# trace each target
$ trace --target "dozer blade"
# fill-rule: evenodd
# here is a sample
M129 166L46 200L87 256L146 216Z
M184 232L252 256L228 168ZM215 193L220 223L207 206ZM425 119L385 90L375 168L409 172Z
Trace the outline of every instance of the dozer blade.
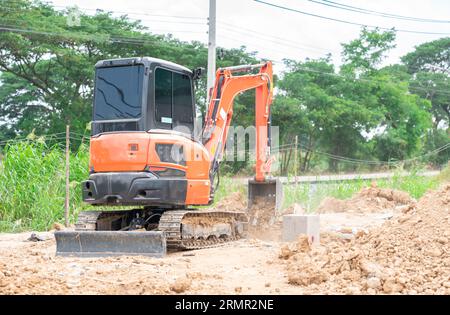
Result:
M56 254L61 256L96 257L126 255L140 255L156 257L161 257L165 255L167 250L166 245L166 238L164 232L160 231L68 231L56 231L55 236L57 245Z
M282 184L279 179L267 179L262 182L255 181L254 179L250 179L248 183L248 207L249 209L254 205L262 203L267 206L273 204L274 210L280 210L282 206L283 198L283 193Z

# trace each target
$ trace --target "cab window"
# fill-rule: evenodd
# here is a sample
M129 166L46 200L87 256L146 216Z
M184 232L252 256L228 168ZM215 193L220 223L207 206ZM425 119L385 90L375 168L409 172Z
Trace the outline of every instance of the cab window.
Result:
M187 75L181 73L175 72L160 68L157 68L155 72L155 117L158 128L173 129L179 126L183 126L188 127L192 132L193 128L193 103L191 78Z

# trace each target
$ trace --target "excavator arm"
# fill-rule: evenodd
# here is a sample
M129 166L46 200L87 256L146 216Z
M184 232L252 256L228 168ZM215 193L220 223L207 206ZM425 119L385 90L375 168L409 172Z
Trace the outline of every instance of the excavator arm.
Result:
M211 164L210 177L212 182L218 170L224 151L230 125L233 115L233 102L236 95L247 90L255 89L255 132L256 136L255 147L256 158L255 173L255 178L249 181L249 207L259 197L265 196L274 199L276 209L281 207L281 185L279 181L270 179L270 172L272 160L270 154L270 108L273 97L273 84L272 63L269 61L264 63L253 65L236 66L217 69L216 78L205 121L202 137L203 144L209 153L212 160ZM259 73L251 73L259 68Z
M216 75L216 83L213 89L202 135L203 143L210 154L212 158L212 169L216 169L222 157L229 129L233 114L233 101L236 95L246 90L256 89L255 112L256 142L256 170L255 181L263 182L270 173L270 155L269 136L270 106L272 102L273 92L272 65L270 61L262 64L230 67L218 69ZM233 75L236 73L248 72L259 68L259 73L255 74Z

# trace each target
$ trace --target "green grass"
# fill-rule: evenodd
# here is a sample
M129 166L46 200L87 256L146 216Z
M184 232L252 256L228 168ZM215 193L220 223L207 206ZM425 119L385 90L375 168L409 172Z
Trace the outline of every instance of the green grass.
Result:
M243 183L230 177L221 177L220 179L220 183L217 191L216 191L214 199L216 203L228 195L234 192L239 192L245 195L246 195L247 189L245 185L241 185Z
M324 182L315 184L305 183L293 184L284 186L284 193L283 208L286 208L296 203L300 204L307 212L313 212L325 197L333 197L339 199L345 199L349 198L363 188L369 186L373 180L362 180L358 180L334 182ZM427 190L437 188L441 182L450 180L450 173L448 166L441 174L435 177L425 177L417 175L416 170L405 176L401 176L397 173L391 179L382 179L376 180L377 186L381 188L387 188L401 190L409 193L414 198L419 199Z
M57 146L48 147L45 142L25 141L6 146L0 168L0 231L17 232L27 230L46 230L55 222L64 222L65 171L65 155L63 150ZM80 181L88 177L88 150L85 146L81 146L78 152L72 153L70 157L71 168L70 175L70 197L71 221L73 222L78 211L82 208Z

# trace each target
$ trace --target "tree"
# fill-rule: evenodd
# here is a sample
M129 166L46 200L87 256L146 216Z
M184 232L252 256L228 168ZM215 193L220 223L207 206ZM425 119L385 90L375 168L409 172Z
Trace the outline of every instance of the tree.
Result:
M395 47L395 43L394 43L396 35L394 30L382 32L377 29L370 31L365 27L361 29L360 37L347 44L342 44L343 50L342 55L344 64L341 70L344 73L349 73L356 74L374 71L384 58L386 52Z
M153 34L138 21L130 21L126 15L115 19L110 12L97 11L95 15L80 14L80 26L67 23L67 11L58 11L48 4L38 1L9 1L0 8L0 17L5 23L4 28L12 30L0 32L0 80L2 87L0 94L0 132L5 135L23 135L35 130L42 133L63 132L66 124L72 125L71 130L82 133L91 117L94 65L98 60L133 56L152 56L178 63L190 68L206 67L207 50L203 43L196 42L186 43L173 38L170 34L165 36ZM256 60L243 49L225 50L223 59L217 65L227 65ZM205 109L205 77L198 83L197 98L201 109Z
M450 37L443 38L417 46L413 52L407 54L401 58L402 62L406 65L408 71L412 76L410 87L413 92L431 101L432 105L432 112L434 120L434 128L443 127L448 128L450 121Z
M307 154L302 163L302 169L306 170L311 156L308 152L320 145L320 149L328 151L335 155L355 157L364 141L360 131L369 129L376 125L376 118L381 116L376 107L370 106L370 102L365 103L358 101L357 97L341 97L345 95L355 95L355 90L361 89L360 82L347 79L337 75L329 57L317 60L311 60L304 62L286 61L287 69L279 83L279 87L282 91L282 96L277 97L274 109L274 124L278 123L284 136L289 132L300 134L301 139L305 139ZM329 159L330 169L336 171L338 166L336 159ZM291 116L290 120L286 115Z
M430 116L428 112L431 108L429 102L416 95L410 95L408 81L409 76L402 66L394 66L377 69L388 51L394 47L395 34L394 30L382 32L376 29L372 31L363 28L359 39L354 40L347 44L343 44L343 59L345 63L340 70L343 75L355 78L359 78L362 82L357 90L353 90L351 94L346 94L350 98L357 99L373 109L378 108L378 113L382 114L374 129L369 132L373 134L373 140L376 151L375 155L379 160L404 159L419 151L423 142L422 136L430 126Z
M318 149L329 153L327 157L330 171L339 171L340 160L345 160L347 169L358 165L340 157L368 160L404 159L419 151L423 143L423 136L430 125L429 102L409 92L408 80L410 76L401 65L378 69L386 52L394 46L395 33L391 31L381 33L377 30L369 31L363 27L360 37L344 45L343 59L344 63L338 74L332 64L330 58L300 62L286 61L287 71L283 74L278 86L281 91L275 102L274 110L276 121L281 127L284 139L290 133L300 134L305 141L308 151ZM308 161L306 156L303 162L306 171Z
M417 73L421 71L434 72L448 72L450 69L450 37L446 37L417 46L413 52L407 54L401 58L402 62L407 66L410 73Z
M450 37L446 37L419 45L411 52L402 57L401 59L411 77L410 82L410 90L425 99L429 100L432 106L430 111L433 117L432 124L433 129L426 133L424 150L427 152L433 151L448 143L450 135ZM443 164L448 160L449 154L448 150L437 153L429 158L431 161L437 164Z

